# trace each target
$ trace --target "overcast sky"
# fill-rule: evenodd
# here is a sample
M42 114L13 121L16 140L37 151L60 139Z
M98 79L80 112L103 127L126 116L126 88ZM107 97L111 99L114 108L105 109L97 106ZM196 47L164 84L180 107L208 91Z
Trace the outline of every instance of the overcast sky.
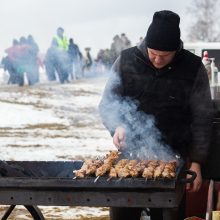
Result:
M95 56L98 50L102 48L109 48L113 37L117 34L125 33L134 45L138 42L140 37L145 35L152 18L154 12L160 10L172 10L178 13L181 17L182 37L184 41L186 27L189 20L186 13L187 8L192 0L186 0L182 1L174 0L0 0L0 25L1 29L0 36L0 57L4 56L4 49L10 46L13 38L19 39L22 36L26 36L32 34L39 46L42 53L44 53L50 44L52 37L55 36L57 27L62 26L65 30L65 34L68 38L73 37L83 53L85 47L92 47L92 56Z

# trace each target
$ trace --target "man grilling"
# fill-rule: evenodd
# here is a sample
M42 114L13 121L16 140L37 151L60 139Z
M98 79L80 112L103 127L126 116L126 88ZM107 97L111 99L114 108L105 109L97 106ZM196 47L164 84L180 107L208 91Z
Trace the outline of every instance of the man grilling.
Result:
M169 148L178 153L185 161L188 160L190 165L189 168L198 174L192 185L187 185L186 189L191 192L196 192L200 189L202 182L201 169L201 165L206 159L209 146L211 129L212 115L213 112L212 107L209 83L207 73L201 61L201 58L191 53L183 48L183 44L180 38L180 27L179 29L180 17L175 12L165 10L155 12L145 38L139 46L133 47L122 51L112 68L114 73L110 78L106 86L100 105L100 113L104 124L113 136L113 142L116 147L123 152L128 152L132 151L137 154L141 147L138 144L140 139L145 139L144 146L148 150L151 134L153 133L152 129L160 134L160 138L154 138L154 142L159 140L160 146L162 141L165 147ZM112 220L126 219L127 220L139 220L142 208L110 208L110 215ZM162 219L160 210L151 210L151 220L155 220ZM143 118L143 114L150 117L155 125L146 126L147 121L142 127ZM135 105L135 109L138 113L133 122L130 120L136 112L130 109ZM132 135L138 129L134 125L140 124L140 134ZM184 219L184 213L178 213L178 219ZM150 148L157 148L157 145L153 144ZM122 106L126 106L124 111ZM144 131L147 135L143 136Z

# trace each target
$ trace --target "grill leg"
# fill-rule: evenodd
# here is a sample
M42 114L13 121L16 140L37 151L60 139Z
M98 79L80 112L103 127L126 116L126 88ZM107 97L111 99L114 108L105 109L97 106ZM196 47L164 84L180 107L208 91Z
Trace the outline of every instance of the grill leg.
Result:
M7 210L1 219L2 220L7 220L7 219L15 207L15 205L11 205Z
M45 220L45 219L42 213L38 207L37 206L25 205L24 205L25 207L30 213L34 220Z

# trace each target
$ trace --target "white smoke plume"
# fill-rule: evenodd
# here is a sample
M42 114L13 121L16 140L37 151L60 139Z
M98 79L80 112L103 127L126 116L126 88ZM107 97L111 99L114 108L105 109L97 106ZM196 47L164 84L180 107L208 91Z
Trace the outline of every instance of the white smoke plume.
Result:
M112 72L109 79L104 92L99 108L102 119L104 124L113 136L116 127L121 126L125 128L126 132L126 137L125 142L127 147L125 153L133 158L148 159L152 159L171 160L176 158L176 154L172 150L163 140L161 132L157 129L155 119L153 115L148 115L142 111L138 111L138 101L127 97L122 97L113 92L121 82L117 74Z

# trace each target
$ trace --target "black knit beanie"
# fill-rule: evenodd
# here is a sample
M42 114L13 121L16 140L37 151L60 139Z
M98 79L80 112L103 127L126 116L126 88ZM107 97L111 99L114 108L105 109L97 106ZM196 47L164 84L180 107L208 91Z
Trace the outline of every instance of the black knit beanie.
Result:
M179 27L180 19L179 15L171 11L165 10L161 11L159 11L154 13L153 19L151 23L147 32L146 39L146 46L149 48L162 51L173 51L178 50L181 41L180 40L180 29Z

